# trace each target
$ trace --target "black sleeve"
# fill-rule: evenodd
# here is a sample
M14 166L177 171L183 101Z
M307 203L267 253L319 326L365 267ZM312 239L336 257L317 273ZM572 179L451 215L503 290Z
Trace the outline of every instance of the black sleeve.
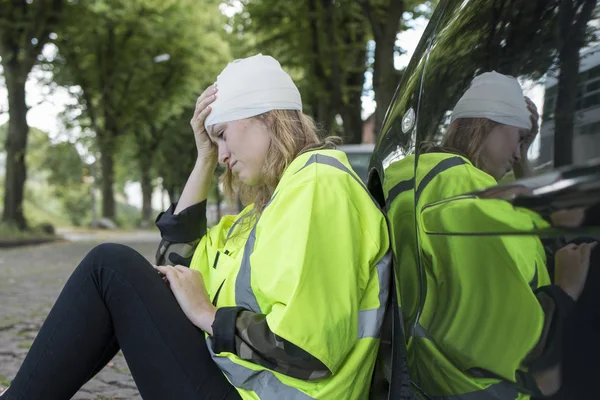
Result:
M156 265L180 265L189 266L197 244L206 232L207 227L206 212L207 201L204 201L186 208L176 215L173 213L178 203L173 203L168 210L159 214L156 219L156 226L160 229L162 239L157 250L155 258Z
M554 366L561 362L563 355L563 347L564 339L572 328L573 322L573 314L575 302L566 292L556 285L551 285L542 287L536 290L535 294L544 311L545 317L545 323L541 338L538 344L525 360L525 364L532 372L541 371Z

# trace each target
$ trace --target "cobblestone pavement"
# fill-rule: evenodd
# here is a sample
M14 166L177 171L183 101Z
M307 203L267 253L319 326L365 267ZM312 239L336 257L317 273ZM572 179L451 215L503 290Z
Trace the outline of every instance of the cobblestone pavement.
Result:
M66 236L75 241L0 250L0 394L16 373L40 327L70 274L87 252L98 244L106 241L123 243L135 248L148 259L152 261L160 238L157 232L98 234L78 234ZM90 380L72 399L141 399L124 358L120 352L96 377Z

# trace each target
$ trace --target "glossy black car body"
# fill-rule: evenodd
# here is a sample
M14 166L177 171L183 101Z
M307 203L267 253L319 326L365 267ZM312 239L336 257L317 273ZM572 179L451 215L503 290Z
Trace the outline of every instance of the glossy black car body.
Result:
M484 72L495 71L518 78L525 92L536 104L541 116L539 139L533 146L532 161L540 173L533 178L521 183L533 189L529 194L505 198L513 203L542 213L566 207L587 207L589 211L583 227L566 234L598 234L600 190L600 43L597 36L600 29L596 1L524 0L442 0L435 11L402 77L384 120L370 165L368 186L375 198L385 207L386 168L410 154L417 154L421 143L439 141L449 123L451 111L474 77ZM409 379L402 358L403 331L400 327L401 315L396 307L394 337L394 365L390 398L410 398ZM496 232L500 234L538 234L544 237L565 235L565 230L547 229L527 232ZM396 278L402 265L394 265ZM553 168L554 160L561 164L562 168ZM514 185L510 178L503 185Z

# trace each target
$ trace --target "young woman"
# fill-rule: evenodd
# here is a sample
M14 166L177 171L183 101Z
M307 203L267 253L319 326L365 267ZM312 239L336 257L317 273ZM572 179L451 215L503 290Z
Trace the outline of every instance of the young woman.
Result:
M398 272L397 276L407 337L407 356L411 379L428 395L440 399L514 399L555 392L560 385L563 337L568 334L573 303L580 297L586 279L593 243L570 245L558 251L555 259L556 285L551 285L543 246L537 236L497 235L472 235L473 232L524 232L548 225L539 215L524 209L514 208L508 201L478 198L468 193L494 186L512 168L519 178L528 170L527 151L537 132L537 110L525 97L516 79L492 71L476 77L453 111L451 123L439 147L430 147L418 157L415 177L415 156L409 156L386 169L387 206Z
M121 349L144 399L312 399L367 398L377 350L379 333L387 300L391 260L385 219L341 152L330 149L331 141L319 141L313 122L302 113L301 98L296 86L274 58L260 55L231 62L199 99L191 123L199 156L180 199L156 220L163 237L154 267L132 249L116 244L103 244L92 250L75 270L45 322L21 368L2 399L68 399ZM241 195L249 205L236 217L224 217L217 226L206 230L206 200L217 160L228 168L223 185Z

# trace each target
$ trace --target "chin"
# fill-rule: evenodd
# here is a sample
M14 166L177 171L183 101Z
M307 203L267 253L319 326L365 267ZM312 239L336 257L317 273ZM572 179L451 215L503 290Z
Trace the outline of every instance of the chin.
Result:
M259 179L252 177L245 176L244 174L239 174L238 177L239 181L243 183L244 185L252 187L257 185L259 183Z

